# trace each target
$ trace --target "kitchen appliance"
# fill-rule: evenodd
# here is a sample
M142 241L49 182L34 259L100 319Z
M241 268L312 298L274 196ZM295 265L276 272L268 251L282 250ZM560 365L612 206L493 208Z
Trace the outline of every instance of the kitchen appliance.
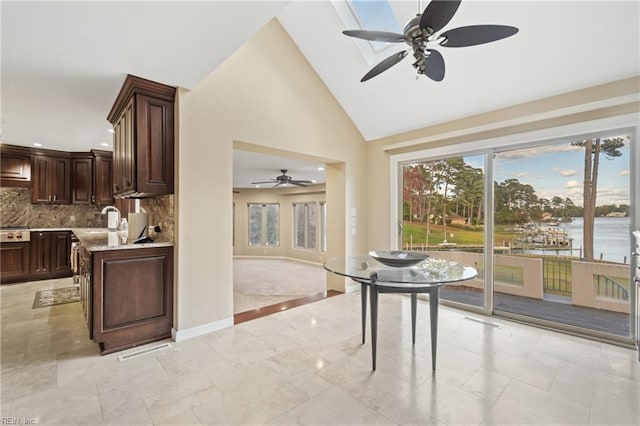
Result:
M14 226L10 227L0 227L0 242L4 243L21 242L30 242L30 228L27 226Z
M138 212L136 213L129 213L128 216L129 227L128 230L128 241L136 241L136 240L148 237L149 214L145 212Z

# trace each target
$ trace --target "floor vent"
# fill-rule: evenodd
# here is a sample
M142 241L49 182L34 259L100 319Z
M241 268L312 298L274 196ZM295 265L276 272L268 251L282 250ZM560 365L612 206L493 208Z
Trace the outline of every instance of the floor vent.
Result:
M477 319L465 316L464 318L468 320L480 323L485 325L490 326L497 328L501 328L501 326L497 324L494 324L490 323Z
M124 355L119 356L118 359L120 361L125 361L134 358L152 353L172 347L172 345L168 343L164 343L156 346L144 349Z

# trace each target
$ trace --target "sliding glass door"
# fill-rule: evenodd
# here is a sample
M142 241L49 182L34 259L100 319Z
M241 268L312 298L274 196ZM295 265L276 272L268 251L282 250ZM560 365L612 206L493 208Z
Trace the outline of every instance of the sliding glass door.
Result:
M402 163L402 190L401 249L421 251L437 257L451 259L476 267L479 273L478 279L463 284L444 287L441 293L442 300L524 320L590 333L626 339L631 336L630 316L634 294L630 277L631 171L630 153L631 137L625 133L530 146L526 148L487 148L483 154L445 156Z
M621 134L499 152L494 156L494 246L493 269L494 307L496 311L531 317L544 322L552 322L625 337L630 336L630 260L629 239L630 217L630 175L629 135Z
M484 306L484 192L485 181L484 170L484 155L476 155L410 163L403 165L403 195L402 248L406 250L421 251L437 257L451 259L475 266L480 273L478 279L455 285L447 286L441 290L440 297L446 300L478 307Z

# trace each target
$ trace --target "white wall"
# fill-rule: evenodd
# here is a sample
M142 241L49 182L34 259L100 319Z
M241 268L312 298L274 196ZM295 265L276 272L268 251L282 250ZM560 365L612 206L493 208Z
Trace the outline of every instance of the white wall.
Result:
M330 232L327 257L333 257L362 252L366 246L366 232L345 235L347 217L344 213L354 207L360 212L358 229L367 229L365 210L366 169L364 140L344 111L311 68L278 22L274 20L268 24L192 91L179 90L179 172L176 195L178 208L176 236L178 255L175 330L184 335L207 331L228 324L233 315L232 230L232 154L234 141L321 158L326 164L328 217ZM337 289L344 288L344 279L329 278L328 287Z

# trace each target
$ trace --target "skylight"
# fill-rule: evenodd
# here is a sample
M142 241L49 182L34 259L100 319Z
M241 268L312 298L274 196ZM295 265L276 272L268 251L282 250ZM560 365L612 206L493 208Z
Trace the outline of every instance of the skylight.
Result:
M361 28L361 29L402 33L403 29L398 22L388 0L379 0L375 1L367 0L348 0L347 2L350 8ZM379 52L389 47L390 43L376 42L369 42L374 52Z

